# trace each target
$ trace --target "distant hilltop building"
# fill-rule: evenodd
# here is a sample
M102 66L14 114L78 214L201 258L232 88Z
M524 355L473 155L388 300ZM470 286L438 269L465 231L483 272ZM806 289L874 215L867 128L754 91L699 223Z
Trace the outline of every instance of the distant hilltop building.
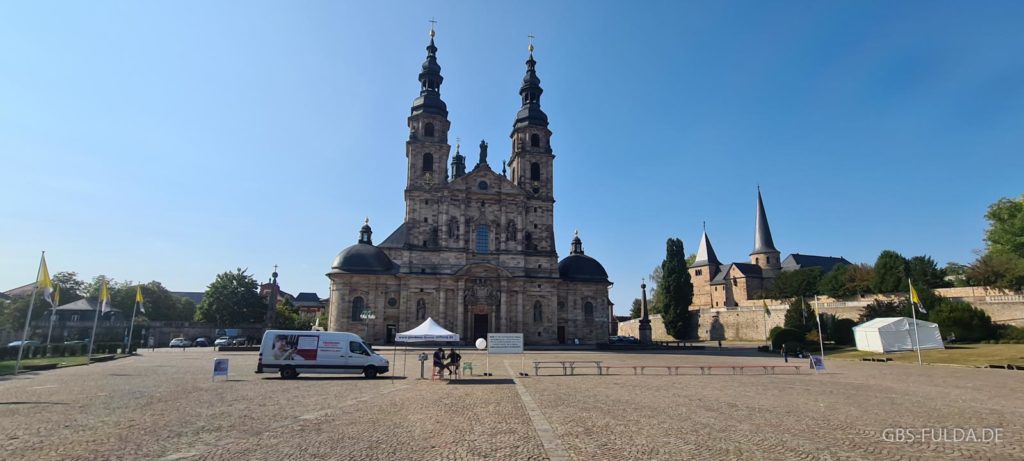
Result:
M693 308L706 308L735 307L746 301L763 298L767 295L779 273L804 268L817 267L828 273L838 264L851 264L845 258L839 257L791 254L784 260L780 260L780 251L775 247L761 193L758 188L756 210L754 247L750 255L750 262L737 262L726 264L719 261L705 228L702 234L694 263L688 268L694 289Z
M413 328L429 317L471 342L491 332L522 332L527 344L556 344L579 340L584 343L606 342L611 314L608 274L597 260L585 254L578 233L572 240L569 256L559 262L553 230L553 154L548 119L540 105L542 90L536 71L532 43L520 92L522 103L511 130L511 156L498 173L489 163L487 142L480 141L478 160L470 171L457 143L448 169L450 151L448 110L439 93L443 79L432 32L426 59L419 74L421 93L413 102L408 120L407 161L404 222L391 235L375 246L368 219L360 231L358 242L337 254L330 272L330 330L354 331L374 343L392 343L396 333Z

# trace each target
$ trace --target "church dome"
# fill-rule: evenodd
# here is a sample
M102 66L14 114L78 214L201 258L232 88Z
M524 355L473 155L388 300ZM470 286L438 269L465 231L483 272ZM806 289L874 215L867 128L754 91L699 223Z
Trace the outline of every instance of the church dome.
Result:
M577 232L572 242L572 248L569 256L568 256L558 263L559 277L564 280L586 282L608 282L608 274L602 265L595 259L584 254L581 241Z
M331 273L387 274L392 274L396 272L394 263L382 250L372 244L371 236L372 232L367 221L361 229L358 243L342 250L334 259Z

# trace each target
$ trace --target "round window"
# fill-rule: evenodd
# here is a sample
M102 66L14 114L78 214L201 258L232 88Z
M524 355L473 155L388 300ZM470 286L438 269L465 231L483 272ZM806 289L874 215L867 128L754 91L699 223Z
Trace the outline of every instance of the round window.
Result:
M478 188L481 190L488 190L489 186L487 182L485 181L480 181L478 184Z
M397 305L397 299L393 297L390 297L387 302L388 306L392 307L396 307Z

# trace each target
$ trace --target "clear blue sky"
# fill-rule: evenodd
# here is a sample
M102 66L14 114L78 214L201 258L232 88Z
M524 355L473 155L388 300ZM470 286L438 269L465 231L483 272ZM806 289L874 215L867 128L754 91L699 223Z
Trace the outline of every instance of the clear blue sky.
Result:
M430 16L439 20L437 42L452 130L471 146L487 138L493 157L506 158L526 55L526 35L536 34L536 55L556 156L556 236L560 255L567 255L573 228L579 228L588 254L601 260L615 283L611 297L622 313L639 292L639 280L663 259L665 238L680 237L693 252L704 220L721 259L745 262L752 247L756 184L761 185L776 244L781 251L844 256L855 262L872 262L882 249L933 256L938 262L970 262L982 244L985 206L999 198L1024 193L1024 39L1024 3L1014 1L682 2L379 2L102 1L98 2L4 2L0 14L0 290L32 281L40 250L47 250L51 271L74 270L87 279L101 272L120 280L161 281L172 290L201 291L221 271L245 266L263 281L278 263L284 290L328 292L326 273L336 252L355 242L363 217L369 214L378 243L403 219L405 117L416 94Z

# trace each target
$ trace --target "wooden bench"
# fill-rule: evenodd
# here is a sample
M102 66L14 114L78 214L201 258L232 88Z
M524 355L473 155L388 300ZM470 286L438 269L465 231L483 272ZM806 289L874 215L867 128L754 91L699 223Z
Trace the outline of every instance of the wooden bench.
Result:
M563 375L574 375L577 364L586 364L586 366L595 366L599 374L603 374L602 363L601 361L581 361L577 360L575 361L534 361L535 376L539 376L539 370L547 368L562 369Z

